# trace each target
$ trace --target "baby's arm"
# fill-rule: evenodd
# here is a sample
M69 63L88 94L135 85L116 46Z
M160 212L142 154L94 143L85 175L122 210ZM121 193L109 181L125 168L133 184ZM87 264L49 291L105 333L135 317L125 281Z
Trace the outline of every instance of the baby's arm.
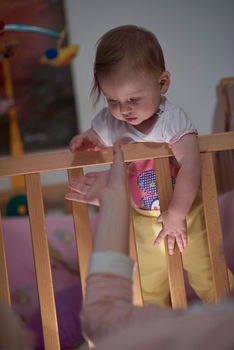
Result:
M65 195L65 199L97 205L99 205L99 194L102 192L103 182L105 186L106 180L107 172L103 171L104 172L99 172L87 174L83 176L80 176L69 181L69 186L72 191L70 191ZM104 142L92 127L85 132L81 134L75 135L71 140L69 145L71 152L75 152L79 150L93 150L98 151L102 149L106 146Z
M74 152L78 150L95 150L97 151L102 149L106 146L102 139L100 137L94 130L94 129L91 128L81 134L76 135L71 139L70 144L70 149L73 153Z
M180 251L183 251L187 243L186 221L186 217L198 192L200 181L200 153L196 135L192 134L187 134L174 144L172 146L172 151L180 167L177 177L172 199L169 205L168 210L160 215L158 222L163 223L163 228L157 237L155 243L159 244L163 238L168 235L168 242L169 254L173 254L175 242L178 244Z
M188 213L197 194L199 188L200 182L200 172L201 168L200 159L200 153L197 138L195 134L189 134L182 137L180 141L172 145L172 151L179 164L180 168L177 176L173 196L169 206L168 211L171 211L184 218L185 218Z

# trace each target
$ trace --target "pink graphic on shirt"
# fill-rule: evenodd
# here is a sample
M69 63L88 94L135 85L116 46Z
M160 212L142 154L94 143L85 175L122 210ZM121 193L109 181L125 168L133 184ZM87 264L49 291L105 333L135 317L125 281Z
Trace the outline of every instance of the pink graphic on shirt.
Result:
M144 160L133 163L129 166L129 188L131 193L132 199L137 208L145 210L156 210L160 209L157 185L157 177L156 173L154 169L154 160ZM172 180L173 186L175 183L176 175L178 170L172 164L171 169L172 176Z

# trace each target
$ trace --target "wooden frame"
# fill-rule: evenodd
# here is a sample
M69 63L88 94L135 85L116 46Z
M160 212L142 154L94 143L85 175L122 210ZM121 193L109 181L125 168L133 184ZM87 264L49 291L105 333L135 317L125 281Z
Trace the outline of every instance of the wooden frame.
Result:
M224 111L224 130L225 132L233 130L232 129L232 125L234 125L234 121L231 120L232 117L231 112L231 106L230 97L228 91L228 89L230 85L234 85L234 77L227 77L222 79L221 78L219 85L221 96L221 100Z
M217 175L217 187L219 193L223 193L234 189L234 179L233 175L234 169L234 150L229 150L222 152L218 153L215 158L215 168ZM231 85L234 86L234 77L226 77L221 79L219 83L219 87L222 107L224 112L224 130L222 131L228 132L233 131L234 123L232 111L232 105L230 97L229 89Z
M100 152L79 152L74 155L69 152L63 152L40 155L30 155L0 160L0 178L20 175L24 175L28 200L29 216L33 246L35 266L41 313L45 350L56 350L60 349L57 321L47 238L45 226L45 219L42 190L40 180L40 175L45 172L52 171L68 170L68 177L78 173L82 174L85 167L100 165L107 165L112 163L112 152L110 148ZM234 132L199 136L199 142L202 165L202 190L204 209L210 253L216 298L217 301L229 293L229 285L225 260L221 252L223 238L220 220L215 175L213 161L213 154L218 151L234 150ZM167 144L147 143L128 144L123 147L125 163L143 159L157 159L158 180L160 203L162 210L166 209L172 193L171 179L169 169L169 158L172 154ZM89 222L87 205L73 202L72 206L80 272L83 295L85 288L85 280L89 256L92 250L91 233ZM167 255L169 281L173 308L186 308L187 304L183 275L181 257L177 248L174 256ZM1 220L0 216L0 297L10 306L10 292L7 274L7 267L4 246L4 238ZM135 302L141 305L140 279L137 271L135 278L136 295L139 299ZM131 228L130 243L131 249L131 255L137 259L135 240L132 225Z

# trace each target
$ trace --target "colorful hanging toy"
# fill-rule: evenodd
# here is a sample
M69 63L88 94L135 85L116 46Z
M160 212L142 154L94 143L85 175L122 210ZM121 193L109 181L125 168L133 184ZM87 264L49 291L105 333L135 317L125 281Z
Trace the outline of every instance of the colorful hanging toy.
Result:
M33 33L50 36L57 39L57 44L56 48L50 48L46 50L39 60L41 64L48 64L52 66L62 66L66 65L76 56L79 51L79 45L69 45L65 47L61 47L65 37L65 31L59 32L49 29L36 26L16 24L6 24L2 21L0 21L0 35L6 32L10 32L17 31Z
M39 59L40 64L48 64L52 66L58 67L66 65L76 56L79 51L79 45L69 45L62 48L62 44L65 38L65 29L61 33L50 29L30 25L12 24L5 24L5 22L0 20L0 36L7 32L22 32L35 33L49 36L57 40L56 47L47 49ZM8 61L7 58L13 55L18 46L18 42L14 41L7 42L0 45L0 58L3 57L3 65L8 84L7 98L12 102L13 98L13 91L10 77ZM11 197L7 204L6 211L6 216L23 216L28 215L27 197L23 192ZM23 149L18 127L17 117L15 108L10 108L11 125L14 126L14 148L12 151L13 156L21 155L23 153ZM17 189L23 187L23 178L17 176L13 188ZM15 141L17 139L17 144Z

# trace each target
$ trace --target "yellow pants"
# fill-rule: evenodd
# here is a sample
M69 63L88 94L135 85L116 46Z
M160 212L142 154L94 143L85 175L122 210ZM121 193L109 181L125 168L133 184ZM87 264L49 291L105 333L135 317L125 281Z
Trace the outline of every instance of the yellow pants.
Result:
M163 306L170 306L170 296L164 245L163 240L158 247L153 244L155 238L161 230L161 224L157 223L156 218L161 213L157 210L149 211L133 208L133 219L136 238L139 268L140 272L144 304L153 303ZM200 195L198 195L187 217L188 244L182 254L183 265L188 274L190 284L200 299L207 303L214 301L214 290L212 278L211 268L205 224L202 204ZM233 280L231 273L229 272L231 283Z

